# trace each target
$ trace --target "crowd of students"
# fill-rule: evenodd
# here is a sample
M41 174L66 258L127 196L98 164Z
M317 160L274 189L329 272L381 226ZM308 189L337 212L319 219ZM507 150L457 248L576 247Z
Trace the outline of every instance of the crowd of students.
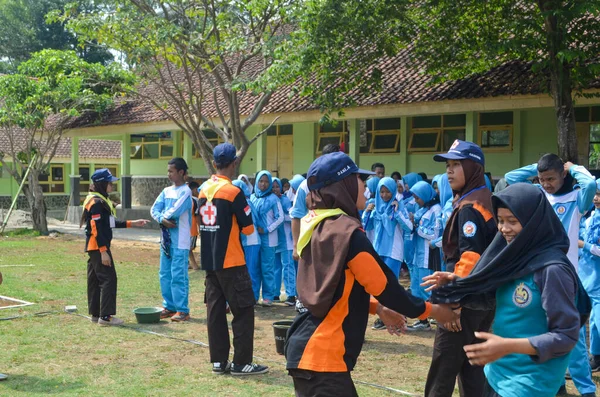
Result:
M457 140L446 154L435 155L433 160L446 163L446 172L428 179L426 174L394 172L386 178L384 164L374 163L369 171L361 170L335 145L328 145L306 174L280 180L264 169L252 180L246 175L235 176L235 148L229 144L218 145L214 152L217 174L201 185L191 182L186 185L187 165L181 158L169 161L169 176L173 184L160 194L150 212L162 228L160 279L164 310L160 317L182 322L189 319L187 268L198 268L194 255L198 234L201 238L201 268L207 271L207 294L209 337L214 372L246 375L266 372L269 368L251 363L254 318L248 308L259 302L267 308L279 301L298 310L286 343L287 368L294 381L297 395L356 395L350 375L362 347L368 313L379 315L372 327L393 333L427 330L437 323L432 360L425 387L426 397L451 396L457 379L461 396L550 396L564 392L565 371L583 397L596 395L591 373L600 369L600 183L583 167L569 163L552 154L543 155L537 163L506 173L493 194L491 180L485 173L484 154L476 144ZM109 220L111 210L96 193L82 219L87 225L91 270L103 265L109 256L94 246L103 244L95 228L100 210ZM90 312L103 323L115 321L116 273L113 282L99 287L91 272ZM224 305L231 306L237 362L228 363L229 342ZM108 289L110 302L101 304L97 296L102 288ZM586 316L589 312L590 360L586 340ZM398 282L406 274L411 280L407 291ZM119 227L144 225L142 221L115 224ZM405 315L417 320L407 326Z

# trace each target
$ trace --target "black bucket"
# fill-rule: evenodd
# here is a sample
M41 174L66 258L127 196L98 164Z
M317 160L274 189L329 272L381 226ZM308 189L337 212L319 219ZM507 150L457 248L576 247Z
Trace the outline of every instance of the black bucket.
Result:
M284 353L284 347L286 340L287 332L291 326L293 322L292 320L284 320L280 321L277 321L272 324L274 332L275 343L276 345L276 350L278 354L283 355Z

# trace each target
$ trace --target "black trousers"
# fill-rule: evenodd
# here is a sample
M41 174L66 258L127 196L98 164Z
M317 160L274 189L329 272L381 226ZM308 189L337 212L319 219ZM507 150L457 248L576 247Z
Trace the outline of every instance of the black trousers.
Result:
M461 314L462 332L452 332L438 326L434 343L432 360L427 379L425 390L425 397L451 397L453 393L455 382L458 375L460 396L465 397L482 397L486 382L482 366L474 366L470 365L463 348L466 345L482 342L473 335L475 331L489 332L494 316L494 310L474 310L463 308Z
M207 322L210 357L211 362L224 362L228 361L230 346L229 330L226 315L226 303L228 303L233 317L232 324L234 353L233 362L238 365L244 365L252 362L253 352L254 322L254 307L255 301L250 277L246 266L240 266L217 271L207 271L205 282L205 297L207 305Z
M100 251L96 250L92 251L88 251L89 259L88 258L87 277L88 311L91 316L100 317L112 315L116 314L117 278L114 262L110 250L107 251L112 261L112 266L109 267L102 264L101 255Z
M289 373L293 378L296 397L358 397L350 372L319 372L297 369L290 369Z

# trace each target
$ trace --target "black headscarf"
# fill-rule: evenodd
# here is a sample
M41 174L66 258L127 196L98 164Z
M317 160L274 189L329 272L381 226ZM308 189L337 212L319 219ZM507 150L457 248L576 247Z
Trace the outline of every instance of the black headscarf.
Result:
M565 268L578 280L576 272L566 255L569 248L569 239L560 221L540 188L527 183L517 183L506 188L492 197L493 214L497 218L499 203L511 211L522 225L522 230L509 245L499 231L493 241L483 254L469 276L433 291L431 302L438 303L465 303L482 298L482 294L491 295L502 285L512 280L518 279L550 265L559 265Z

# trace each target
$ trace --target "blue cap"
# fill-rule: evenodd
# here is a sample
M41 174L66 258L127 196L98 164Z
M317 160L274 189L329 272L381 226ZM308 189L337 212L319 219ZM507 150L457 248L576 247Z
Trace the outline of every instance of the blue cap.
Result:
M114 177L108 169L104 168L102 169L96 170L91 177L92 182L114 182L119 180L119 178Z
M484 166L484 154L479 146L471 142L463 141L456 139L446 154L438 154L433 157L434 161L440 162L444 162L447 160L462 160L469 159L474 161Z
M237 151L234 145L227 143L223 143L216 146L213 150L213 154L215 163L220 164L229 164L237 159Z
M314 161L309 168L307 175L307 183L309 190L316 190L339 181L352 174L375 175L375 173L367 170L360 169L349 156L342 152L336 152L323 155Z

